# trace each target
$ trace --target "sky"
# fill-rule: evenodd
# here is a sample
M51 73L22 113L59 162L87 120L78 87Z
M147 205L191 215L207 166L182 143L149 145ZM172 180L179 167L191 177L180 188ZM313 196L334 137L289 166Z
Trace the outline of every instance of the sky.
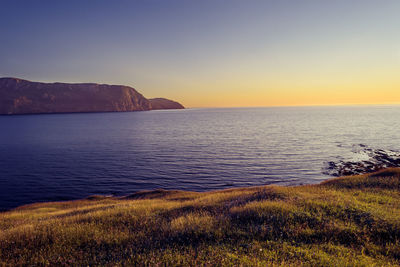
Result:
M400 104L400 0L266 0L262 1L252 0L117 0L111 1L95 0L77 1L39 0L0 0L0 77L16 77L34 81L53 82L89 82L130 85L147 97L164 97L177 100L187 107L221 107L360 104Z

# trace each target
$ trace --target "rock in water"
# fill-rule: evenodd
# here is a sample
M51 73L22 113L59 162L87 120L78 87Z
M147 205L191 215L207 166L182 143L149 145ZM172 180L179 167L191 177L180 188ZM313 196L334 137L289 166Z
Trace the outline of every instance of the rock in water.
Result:
M112 85L89 83L78 83L74 84L66 83L49 83L33 82L16 78L0 78L0 114L23 114L46 113L94 112L144 111L152 109L151 102L133 88L128 86L118 85ZM158 109L163 107L156 106ZM177 103L169 100L169 102Z
M353 145L353 153L357 154L361 154L368 158L365 160L342 160L325 162L325 166L323 172L325 174L333 176L344 176L364 174L368 173L375 172L382 169L392 167L400 167L400 152L391 150L386 150L369 148L368 146L363 144Z

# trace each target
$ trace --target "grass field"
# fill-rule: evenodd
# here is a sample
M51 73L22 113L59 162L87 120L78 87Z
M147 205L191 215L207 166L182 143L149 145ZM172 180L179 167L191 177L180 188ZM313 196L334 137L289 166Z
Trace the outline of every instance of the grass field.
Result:
M102 197L96 196L83 200L29 205L0 214L0 266L36 265L45 266L82 266L93 265L116 266L120 265L181 266L195 265L220 266L267 266L400 266L400 169L388 169L370 175L347 177L329 180L321 184L291 187L268 186L244 188L199 193L193 192L159 190L139 193L123 198Z

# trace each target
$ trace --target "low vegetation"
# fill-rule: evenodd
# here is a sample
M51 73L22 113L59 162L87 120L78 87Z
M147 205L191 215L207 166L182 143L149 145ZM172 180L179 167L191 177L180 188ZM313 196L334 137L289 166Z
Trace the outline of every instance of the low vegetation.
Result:
M320 184L291 187L267 186L234 189L201 193L192 192L159 190L139 193L123 198L94 196L84 200L29 205L0 214L0 266L85 266L92 265L113 266L120 265L165 266L215 266L377 266L400 266L400 169L388 169L368 175L348 177L329 180Z

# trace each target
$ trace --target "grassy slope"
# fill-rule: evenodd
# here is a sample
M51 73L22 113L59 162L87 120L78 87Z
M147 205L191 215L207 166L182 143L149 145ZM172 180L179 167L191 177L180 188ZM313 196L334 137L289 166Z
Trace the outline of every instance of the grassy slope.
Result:
M363 266L387 266L400 264L400 169L390 169L376 174L335 179L316 185L289 187L270 186L235 189L202 193L175 191L158 191L136 194L123 199L98 197L84 200L30 205L0 214L0 265L13 266L21 264L34 265L86 265L90 264L111 265L130 265L134 264L149 265L164 263L171 265L264 265Z

